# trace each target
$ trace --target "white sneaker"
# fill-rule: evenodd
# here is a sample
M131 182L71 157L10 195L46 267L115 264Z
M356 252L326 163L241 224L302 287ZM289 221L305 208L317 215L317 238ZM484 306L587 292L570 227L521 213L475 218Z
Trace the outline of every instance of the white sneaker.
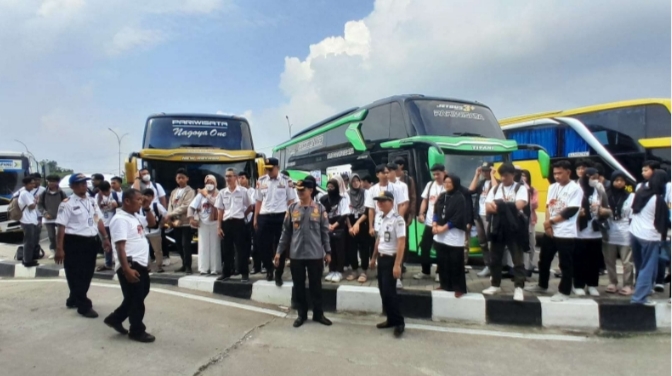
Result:
M569 296L561 293L557 293L550 298L551 302L563 302L569 300Z
M514 291L514 295L513 299L516 301L522 301L524 300L524 296L523 289L519 287L516 287Z
M416 274L413 277L413 279L420 280L427 279L431 278L431 276L427 274L421 272Z
M49 257L49 259L54 259L55 258L55 254L51 254Z
M590 287L589 285L588 290L588 294L591 296L596 297L600 296L600 294L596 287Z
M338 272L335 272L332 277L331 282L335 283L339 283L342 279L342 274Z
M477 276L480 277L488 277L490 276L490 272L489 267L486 266L481 272L477 273Z
M650 307L655 307L657 303L656 302L651 300L648 300L644 302L643 305Z
M586 294L585 290L582 288L578 288L580 289L573 288L572 291L573 294L577 296L585 296Z
M171 263L170 258L165 258L162 263L162 266L165 267L170 265Z
M399 289L403 289L403 284L401 280L399 278L396 283L396 288Z
M325 277L325 281L332 281L332 279L334 276L335 272L329 272Z
M440 278L439 274L436 274L435 278L435 282L438 283L440 283Z
M500 292L501 290L501 288L500 287L496 287L492 286L482 291L482 294L489 295L495 295L495 294Z
M525 291L536 293L543 293L547 292L547 289L545 289L537 285L533 285L535 286L529 286L524 288L524 292Z

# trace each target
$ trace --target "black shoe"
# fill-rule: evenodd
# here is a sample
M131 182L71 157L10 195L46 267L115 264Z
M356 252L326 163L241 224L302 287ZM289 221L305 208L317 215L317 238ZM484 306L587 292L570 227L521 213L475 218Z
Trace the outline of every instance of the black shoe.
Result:
M268 280L269 282L274 280L273 274L267 274L266 278L267 282Z
M227 275L223 275L219 276L216 280L221 281L226 281L230 280L231 277Z
M398 338L400 338L404 332L405 330L405 324L401 324L401 325L396 326L394 330L394 336Z
M294 321L293 326L295 328L297 328L303 325L306 320L307 319L301 318L303 317L299 317Z
M190 275L192 274L192 270L191 267L187 267L186 269L185 267L185 273L186 275Z
M402 274L405 274L407 270L406 266L404 265L402 265Z
M379 329L385 329L393 327L386 321L381 323L380 323L376 325L376 328Z
M242 276L241 281L244 282L249 282L250 278L249 280L249 276Z
M23 266L26 267L35 267L39 265L40 264L36 261L32 261L28 263L23 263Z
M331 326L332 324L332 322L323 315L318 318L313 317L313 321L316 322L320 323L326 326Z
M275 279L275 283L277 287L281 287L283 284L284 283L282 279Z
M104 319L104 323L108 326L112 328L121 334L126 335L128 334L128 330L125 329L122 324L114 321L113 320L111 316L109 316Z
M88 318L97 318L99 317L98 313L94 310L93 309L89 309L87 312L83 313L78 313L82 316Z
M128 335L129 339L139 342L146 343L150 343L155 341L155 337L147 332L143 332L143 333L138 335L130 334Z
M251 275L255 275L261 273L261 271L257 269L253 269L251 273L249 274Z
M180 269L175 270L175 272L180 273L187 271L185 270L187 269L183 266L179 268Z
M66 307L69 309L73 309L77 308L77 305L75 303L68 300L66 300Z

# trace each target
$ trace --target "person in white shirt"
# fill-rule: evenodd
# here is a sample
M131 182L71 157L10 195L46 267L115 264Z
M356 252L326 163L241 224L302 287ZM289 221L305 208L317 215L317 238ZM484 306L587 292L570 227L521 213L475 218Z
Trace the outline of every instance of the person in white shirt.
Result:
M52 253L49 258L54 259L56 248L56 227L55 220L56 220L60 203L68 197L59 187L60 179L59 175L49 175L46 179L48 183L47 190L38 198L38 209L43 217L42 223L46 228L49 240L49 248Z
M40 233L38 225L39 224L37 207L38 201L36 197L31 192L35 190L35 180L31 177L27 177L22 180L24 188L18 192L18 205L22 212L22 216L20 220L20 224L23 231L23 257L22 262L25 267L33 267L40 264L34 259L37 247L39 246L39 241Z
M370 247L371 239L367 231L368 227L367 208L364 206L366 198L366 192L362 185L361 179L357 173L353 173L350 179L350 188L348 191L349 205L350 213L346 222L348 226L348 234L346 234L346 252L350 252L350 262L353 272L346 280L351 281L357 279L358 283L363 283L367 281L367 274L370 258ZM357 275L361 267L361 272Z
M110 179L111 191L111 195L115 202L117 202L117 207L120 211L123 203L123 199L122 180L120 177L115 176Z
M433 239L437 254L438 272L440 276L440 288L446 291L454 292L455 297L458 298L467 293L463 255L465 234L467 227L466 207L471 207L460 188L461 184L460 178L453 174L448 174L444 179L444 190L436 200L433 215L431 231L434 235Z
M227 169L225 176L227 187L221 190L217 198L216 205L218 212L218 230L219 236L223 239L222 246L223 273L219 280L227 280L238 271L243 282L249 281L249 256L250 252L248 239L246 238L245 223L245 219L251 208L251 204L247 190L243 187L237 184L237 175L234 169ZM234 265L236 260L239 265Z
M599 281L599 275L602 262L602 227L604 220L608 219L611 214L604 189L599 181L599 174L596 168L590 167L584 170L584 175L578 180L583 192L582 202L578 220L578 232L574 262L574 295L581 296L586 294L586 285L588 294L592 296L600 296L597 288Z
M629 226L632 202L635 194L627 192L625 188L627 183L626 176L622 171L614 171L611 177L611 185L607 193L610 208L612 214L609 218L609 227L607 240L603 242L602 248L608 277L610 282L606 289L606 293L615 293L619 292L621 295L628 296L632 295L633 289L633 270L632 253L630 245L631 240L629 230ZM616 263L617 257L620 257L623 268L623 278L622 289L618 291L618 277L616 269Z
M94 273L97 252L100 246L100 236L103 240L102 246L105 252L111 252L110 242L103 221L103 215L94 198L88 196L87 180L91 180L83 174L78 173L70 175L69 185L73 192L72 196L60 204L56 222L58 226L57 239L57 248L55 258L56 264L63 264L70 293L66 303L67 308L76 308L79 314L87 318L97 318L98 314L93 310L91 300L86 296Z
M155 193L154 195L156 200L160 202L163 207L168 208L168 204L165 191L161 184L153 181L148 169L144 168L139 171L134 183L132 187L143 193L145 189L153 189Z
M641 188L635 193L635 197L633 201L630 228L632 249L637 275L634 293L630 303L654 306L655 302L648 300L648 296L653 286L656 277L662 243L666 239L670 224L668 208L665 202L665 189L667 181L667 174L661 170L656 170L649 180L648 185Z
M137 214L144 205L145 198L138 190L130 189L125 192L122 209L113 218L110 223L110 230L115 249L115 268L124 299L119 307L104 319L105 324L111 327L121 334L127 334L130 339L140 342L147 343L155 341L155 337L147 332L143 320L145 312L145 305L144 301L150 290L149 265L150 260L149 251L149 243L145 236L144 219L148 228L156 225L156 219L151 210L146 212L146 217ZM130 325L130 330L126 330L122 323L128 318Z
M490 251L488 233L489 224L485 201L489 192L492 187L497 185L498 183L491 172L493 164L486 161L476 169L474 177L469 187L470 192L478 196L478 216L475 220L479 242L485 267L482 271L477 274L480 277L486 277L490 276L490 270L488 266L490 263Z
M407 184L397 178L396 172L398 168L397 164L393 162L387 163L388 175L388 182L396 187L395 188L393 193L395 196L395 211L400 215L405 218L407 213L409 209L410 202L409 195L409 188Z
M555 182L549 187L546 204L546 210L544 226L545 234L541 251L539 265L539 280L538 285L525 288L526 292L547 292L550 275L550 267L556 253L559 254L561 277L558 292L550 300L554 302L560 302L568 300L572 290L573 272L573 259L575 251L575 241L578 232L577 223L578 214L581 204L583 193L579 185L571 179L571 165L566 159L553 164L553 175Z
M399 337L403 334L405 327L404 317L401 313L395 283L402 275L402 264L405 247L406 225L403 217L394 211L394 195L389 191L382 191L374 197L381 214L380 222L377 228L377 237L370 265L371 270L378 265L378 285L382 301L383 310L387 316L387 320L377 325L377 329L394 328L394 336Z
M395 192L395 185L390 183L388 180L389 171L387 166L383 164L376 166L376 176L379 181L368 190L368 194L366 198L365 206L368 208L369 218L372 219L369 223L369 232L371 237L375 237L377 232L382 213L375 203L375 197L377 197L386 191L391 193L396 199ZM393 201L393 209L396 213L397 203ZM401 193L398 193L399 197L401 198Z
M653 175L654 171L659 170L661 166L660 162L653 160L646 160L642 165L641 173L644 181L637 184L635 188L635 192L643 186L648 185L648 182Z
M502 182L489 191L485 201L486 213L491 214L490 229L492 244L490 263L491 279L491 286L482 292L487 295L493 295L501 291L502 261L506 247L510 251L514 267L514 300L521 302L524 298L523 290L526 277L524 262L524 250L520 240L528 241L528 216L524 211L528 203L528 192L525 185L514 181L516 170L512 163L506 162L497 169Z
M218 198L217 181L214 175L207 175L205 178L205 189L198 191L191 203L188 210L188 217L190 221L191 227L198 229L198 269L201 275L219 275L222 271L221 239L218 234L218 215L216 206L216 202Z
M246 238L248 242L252 260L252 271L250 271L250 275L262 273L261 262L262 264L263 256L257 247L253 247L253 244L258 244L255 240L255 233L253 225L254 221L254 209L256 200L255 197L255 189L250 186L250 175L245 171L240 171L238 174L238 184L247 190L251 205L251 209L246 218Z
M446 174L444 165L436 164L431 167L433 180L426 185L421 196L422 200L420 208L420 213L418 220L425 225L420 243L421 272L413 276L414 279L430 279L431 267L432 262L430 256L433 243L433 239L434 235L432 231L432 226L434 218L434 207L439 196L445 191L444 182ZM439 272L437 269L437 279L439 276Z
M347 231L347 217L350 213L350 199L346 192L340 190L344 185L341 177L337 175L327 183L327 194L320 199L320 203L324 206L329 220L329 234L331 253L331 261L329 265L329 272L324 280L339 283L343 278L344 267L346 261L345 238Z
M163 247L161 233L167 211L158 201L154 200L154 190L148 188L142 193L145 199L143 205L142 212L145 217L148 215L147 211L151 211L157 223L153 226L145 225L145 234L149 242L155 258L157 267L156 273L163 273L165 264L163 262Z
M32 174L34 182L34 187L31 193L38 201L39 206L39 200L43 195L46 190L46 188L41 185L42 179L42 175L39 173ZM41 233L42 228L43 218L42 213L38 210L37 212L38 222L38 226Z
M106 181L102 181L98 187L98 192L95 197L96 202L98 206L103 214L103 221L109 238L109 225L118 207L118 203L111 196L111 187L110 183ZM113 257L112 252L105 252L104 257L104 265L99 266L96 271L112 270L113 266Z

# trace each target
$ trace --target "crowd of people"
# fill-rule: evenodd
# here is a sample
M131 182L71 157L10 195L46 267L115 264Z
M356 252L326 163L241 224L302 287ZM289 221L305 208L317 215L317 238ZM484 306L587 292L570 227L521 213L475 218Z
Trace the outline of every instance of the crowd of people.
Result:
M406 170L403 158L376 167L377 184L368 176L337 174L328 180L326 194L318 194L316 180L310 176L294 184L287 174L279 169L277 158L266 160L267 173L251 188L249 174L228 169L225 174L226 187L218 190L216 176L206 175L201 189L192 189L186 169L177 169L175 177L177 185L168 198L161 184L153 181L148 170L141 170L131 189L122 192L122 180L116 176L108 182L99 173L92 176L92 188L87 187L88 176L73 173L68 181L74 195L67 197L59 187L59 176L47 176L47 187L42 187L39 173L26 178L15 198L22 212L21 225L24 231L23 262L25 266L37 266L32 249L38 249L41 227L46 226L52 258L64 263L71 294L65 304L86 317L97 317L86 294L95 268L96 250L104 250L105 260L98 270L116 269L125 299L121 307L106 319L106 323L122 333L127 333L120 323L131 316L131 336L143 342L154 341L143 326L144 298L149 291L150 258L155 258L155 272L160 273L171 263L165 240L169 230L183 264L177 272L192 274L191 241L196 230L198 234L198 273L227 280L238 274L245 283L251 274L263 273L280 287L288 255L295 280L293 299L300 312L295 327L304 324L307 308L303 287L307 273L313 301L320 303L321 279L338 284L343 279L367 282L369 269L377 266L378 283L388 320L378 327L394 327L396 336L403 333L403 322L396 298L396 290L403 287L404 262L408 249L407 229L414 218L425 225L419 245L422 271L412 277L419 279L431 278L432 249L436 250L436 278L442 290L454 292L456 299L467 293L465 271L471 227L475 226L486 267L478 275L490 278L491 286L481 293L489 295L500 293L503 269L508 269L514 280L514 300L524 301L524 291L539 293L547 292L553 258L559 254L560 285L551 302L566 301L571 294L598 296L599 273L607 271L609 282L605 292L631 296L631 303L653 305L648 296L663 289L670 260L670 177L655 161L646 161L642 169L643 182L629 193L627 175L617 170L606 180L602 167L582 159L574 167L578 179L571 180L573 166L568 161L558 161L552 166L554 182L548 189L544 230L538 263L535 263L535 230L538 195L529 172L507 162L498 166L496 179L491 162L482 163L468 187L439 163L430 167L433 179L422 190L420 206L415 203L415 183ZM330 326L319 304L314 304L314 320ZM524 287L533 270L539 271L538 285ZM616 261L620 258L624 275L619 289ZM329 270L323 275L324 261Z

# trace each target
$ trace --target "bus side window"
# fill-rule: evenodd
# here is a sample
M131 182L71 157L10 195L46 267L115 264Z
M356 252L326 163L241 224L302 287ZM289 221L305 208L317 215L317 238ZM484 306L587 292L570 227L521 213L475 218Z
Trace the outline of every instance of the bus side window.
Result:
M400 103L395 102L391 104L390 116L390 120L389 137L392 139L398 139L405 138L409 136L406 128L404 116Z
M362 131L363 135L366 140L385 140L389 139L390 131L390 104L386 104L369 109L367 116L364 120L362 126Z

